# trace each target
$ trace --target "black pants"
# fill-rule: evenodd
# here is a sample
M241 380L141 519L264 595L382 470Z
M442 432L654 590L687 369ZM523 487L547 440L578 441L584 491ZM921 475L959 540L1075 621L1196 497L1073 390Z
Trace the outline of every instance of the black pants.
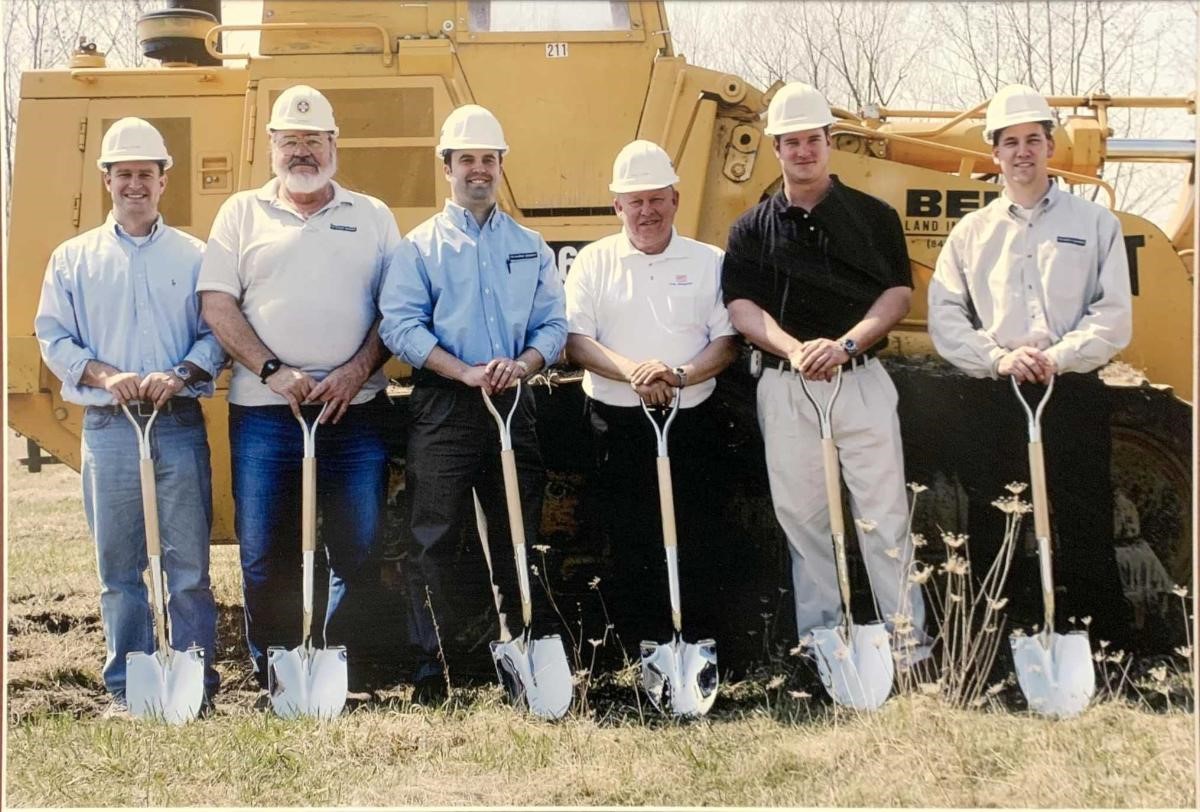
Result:
M444 642L457 632L465 603L473 603L478 594L463 594L463 584L480 582L479 573L464 573L460 565L459 545L464 522L474 522L475 516L471 491L475 487L487 516L492 566L510 631L515 635L522 631L521 608L501 470L499 433L493 417L486 408L480 390L451 382L422 384L419 380L411 395L411 423L407 455L407 484L411 506L411 533L408 542L407 579L410 597L410 635L417 661L413 682L441 675L443 665L438 658L439 638ZM531 545L536 544L542 505L544 474L535 427L534 393L525 388L511 425L528 554L531 561L537 561ZM494 396L493 403L504 417L513 403L513 392ZM557 632L543 610L535 623L538 636ZM547 603L531 576L534 607Z
M1094 374L1067 373L1059 376L1041 421L1051 521L1058 631L1068 631L1072 615L1081 629L1082 617L1091 616L1091 638L1112 641L1112 648L1136 649L1137 641L1131 638L1132 615L1120 582L1113 545L1110 408L1105 384ZM979 414L963 415L958 455L958 473L969 498L969 529L974 570L980 577L996 554L1003 532L1005 515L990 503L1007 492L1003 487L1012 481L1029 482L1028 424L1007 379L972 382L986 390L970 401L985 404ZM1008 613L1013 623L1027 627L1042 622L1039 571L1036 557L1019 540L1008 592L1015 598ZM1022 389L1032 409L1045 392L1043 385L1023 384ZM1024 516L1023 527L1032 525L1032 513ZM1026 489L1021 498L1031 501L1032 493Z
M656 464L657 450L654 430L641 407L616 407L588 399L586 409L595 444L597 462L594 484L612 562L611 584L602 589L625 654L635 657L640 640L664 641L670 638L672 627ZM726 548L718 497L720 486L715 465L720 437L711 398L696 407L681 409L670 429L668 439L677 527L683 630L688 641L721 636L722 605L720 583L725 564L722 557Z

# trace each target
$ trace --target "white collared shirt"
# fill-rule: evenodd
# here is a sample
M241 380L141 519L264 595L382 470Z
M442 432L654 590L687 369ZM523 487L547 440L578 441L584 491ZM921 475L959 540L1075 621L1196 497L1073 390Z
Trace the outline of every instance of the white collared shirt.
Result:
M572 264L566 283L568 331L593 338L602 345L637 362L656 358L673 367L687 363L716 338L736 334L722 300L720 281L723 250L679 235L673 230L670 242L662 253L650 255L635 249L623 230L583 247ZM608 379L587 371L582 382L585 393L599 401L614 406L638 406L639 398L628 382ZM716 387L714 378L686 387L682 407L687 409L704 401Z
M998 363L1008 351L1024 345L1045 350L1061 372L1088 372L1103 366L1129 343L1132 331L1132 308L1128 259L1118 219L1104 207L1051 186L1033 209L1024 209L1003 193L981 210L969 213L954 227L939 256L929 290L928 330L939 354L973 377L996 377Z
M385 204L375 198L346 190L334 182L334 196L326 206L306 219L277 197L278 179L273 179L260 189L238 193L224 202L213 223L197 287L197 291L220 291L236 296L247 319L263 343L285 364L301 369L318 381L357 353L375 321L380 288L389 257L402 240L394 218ZM285 405L285 399L260 382L259 372L235 363L228 401L242 406ZM381 370L374 372L352 403L366 402L387 385Z

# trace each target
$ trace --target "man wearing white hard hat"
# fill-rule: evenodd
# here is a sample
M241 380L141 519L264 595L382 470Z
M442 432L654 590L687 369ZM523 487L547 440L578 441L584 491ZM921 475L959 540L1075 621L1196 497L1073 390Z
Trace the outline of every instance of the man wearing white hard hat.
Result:
M445 691L439 637L458 634L462 598L454 594L456 547L464 517L473 516L471 488L481 496L493 539L509 539L500 474L498 432L479 391L488 392L505 414L512 404L511 386L557 360L566 340L563 290L551 251L539 234L522 226L496 206L502 162L508 148L499 121L481 105L465 105L454 110L443 123L437 148L451 192L441 212L414 228L392 258L380 302L382 317L380 333L389 349L414 367L406 473L411 509L409 580L418 664L413 676L419 698ZM533 391L524 386L511 426L527 541L532 546L540 523L544 472L536 435ZM493 556L504 609L513 618L518 604L514 567Z
M402 239L385 202L345 189L336 182L338 129L329 100L313 88L298 84L280 93L267 126L273 177L264 187L235 194L220 207L212 227L199 284L206 318L235 362L229 392L229 420L235 523L242 563L247 638L256 678L266 688L268 646L300 644L301 582L301 464L304 440L297 415L309 422L326 406L315 440L320 524L315 615L325 621L313 623L314 646L347 645L351 691L362 687L361 646L371 630L368 597L378 576L377 535L386 489L386 459L382 429L386 382L380 368L388 355L377 334L377 300L388 258Z
M568 358L585 369L583 384L598 466L596 481L600 511L617 566L613 574L617 593L651 602L640 606L628 598L613 605L619 639L632 651L642 639L666 639L670 632L656 466L656 437L640 404L667 408L679 390L682 400L668 436L679 525L682 602L685 638L718 637L719 600L714 592L722 579L720 517L716 507L722 486L715 468L721 435L711 399L717 376L736 356L735 333L720 295L721 249L679 235L673 225L679 202L678 179L667 152L652 142L637 139L623 148L615 159L610 189L623 230L581 248L567 279Z
M987 108L984 135L1005 182L1002 193L982 209L969 213L954 226L940 254L929 290L929 331L938 353L969 375L980 379L988 412L963 417L964 449L961 474L970 496L973 548L986 551L1002 537L1003 515L988 506L1008 482L1030 478L1023 449L1027 436L1025 417L1011 390L1009 377L1025 385L1031 402L1054 377L1054 389L1042 419L1048 479L1060 553L1055 558L1057 583L1064 587L1060 616L1092 617L1092 633L1128 651L1133 643L1113 550L1110 413L1105 385L1095 373L1131 341L1132 309L1128 261L1119 221L1109 209L1059 188L1049 175L1048 164L1054 153L1054 118L1044 98L1032 88L1017 84L999 89ZM1018 561L1014 588L1036 594L1036 571ZM1041 620L1035 607L1024 617L1015 606L1017 622Z
M757 413L765 444L769 479L775 513L789 541L797 627L802 641L813 628L835 626L842 618L830 529L818 419L797 378L803 376L819 402L828 402L840 367L841 389L832 411L832 430L857 527L859 543L881 618L899 633L897 645L910 663L929 655L923 630L925 608L919 588L907 579L913 549L908 537L906 492L896 390L875 354L885 345L888 332L909 310L912 282L904 235L898 213L883 201L844 185L829 169L831 146L829 130L835 119L822 93L798 81L781 88L769 104L765 133L773 137L783 176L782 190L744 214L731 228L723 268L724 297L735 327L761 350L763 367L757 389Z
M62 380L62 399L85 406L82 435L82 478L85 513L96 547L101 590L101 611L107 654L102 676L116 712L125 707L126 655L134 652L153 653L155 636L143 576L148 564L140 489L138 438L121 407L125 404L143 427L158 410L152 430L163 567L170 587L170 647L183 651L195 644L204 649L206 701L210 704L220 682L213 665L217 616L209 579L209 538L212 518L209 446L198 398L213 394L213 379L225 360L221 348L201 317L195 285L200 269L204 243L166 224L157 209L173 162L158 130L140 118L122 118L106 131L97 163L113 205L104 224L58 245L49 260L34 326L46 365Z

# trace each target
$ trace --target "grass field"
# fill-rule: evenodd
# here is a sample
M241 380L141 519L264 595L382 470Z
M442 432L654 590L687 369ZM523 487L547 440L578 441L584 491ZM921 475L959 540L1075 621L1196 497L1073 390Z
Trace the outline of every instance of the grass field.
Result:
M23 440L8 452L8 603L6 804L14 806L351 805L597 805L1195 807L1194 715L1189 704L1109 699L1074 720L1054 722L1006 709L995 701L968 712L917 689L893 698L876 714L854 714L793 693L788 673L726 686L709 719L683 724L664 720L636 706L629 673L594 688L590 712L551 725L522 716L505 705L498 687L457 688L443 708L412 705L407 685L381 691L334 722L286 722L250 707L255 699L238 624L240 585L235 548L218 547L213 554L213 581L222 619L219 662L224 682L216 715L178 729L99 716L106 703L100 677L103 650L94 559L80 507L78 475L56 464L32 476L14 463Z

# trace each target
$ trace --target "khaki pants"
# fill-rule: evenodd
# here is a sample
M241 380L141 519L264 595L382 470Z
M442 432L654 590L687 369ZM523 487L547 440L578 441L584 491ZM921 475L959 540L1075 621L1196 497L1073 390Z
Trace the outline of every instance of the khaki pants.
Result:
M896 390L882 364L869 358L862 365L843 373L841 390L832 410L832 428L854 518L876 522L874 531L856 529L881 621L897 614L910 616L920 641L926 614L920 588L906 581L912 549L907 532L907 502ZM814 628L835 626L842 616L831 537L817 414L805 396L799 379L790 372L766 369L757 387L757 414L764 440L770 487L776 515L789 541L797 627L801 639ZM820 404L832 394L833 382L808 381L810 389Z

